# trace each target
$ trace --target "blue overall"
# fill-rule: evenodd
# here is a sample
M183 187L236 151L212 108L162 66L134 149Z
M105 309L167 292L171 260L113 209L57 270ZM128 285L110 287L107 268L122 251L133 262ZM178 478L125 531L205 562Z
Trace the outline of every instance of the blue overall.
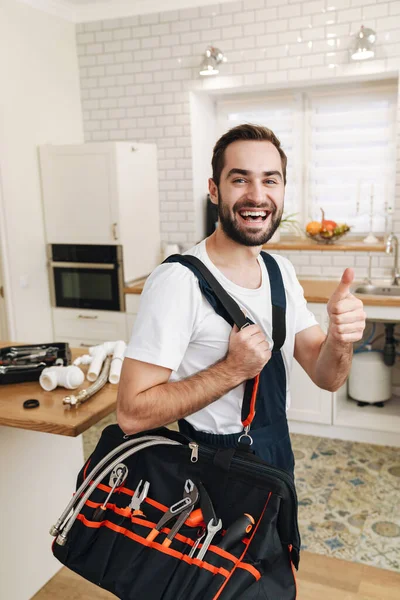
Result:
M289 433L286 414L286 374L281 349L285 340L286 331L285 327L286 297L281 273L278 265L274 258L262 251L261 255L265 263L268 273L270 282L272 309L272 337L274 344L271 358L260 373L256 404L256 412L249 433L253 441L251 448L258 456L270 464L283 469L293 475L294 465L294 458ZM237 447L239 438L243 432L225 435L208 433L195 430L186 420L180 420L179 427L181 432L199 443L221 448ZM184 264L198 277L201 290L216 312L233 326L233 321L219 301L212 289L199 272L189 264Z

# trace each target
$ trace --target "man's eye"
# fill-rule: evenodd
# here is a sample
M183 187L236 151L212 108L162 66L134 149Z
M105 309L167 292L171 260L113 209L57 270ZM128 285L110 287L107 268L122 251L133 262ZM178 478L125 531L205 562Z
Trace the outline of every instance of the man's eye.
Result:
M269 185L278 183L276 181L276 180L269 179L264 181L266 182L264 183L267 183Z
M233 183L241 183L245 182L245 179L241 178L237 178L233 180Z

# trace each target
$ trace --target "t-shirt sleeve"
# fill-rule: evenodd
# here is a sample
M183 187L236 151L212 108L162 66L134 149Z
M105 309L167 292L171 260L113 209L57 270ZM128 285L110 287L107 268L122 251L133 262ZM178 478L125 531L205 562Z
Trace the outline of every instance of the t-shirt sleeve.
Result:
M139 310L133 328L130 340L125 353L126 357L168 368L176 372L184 356L195 326L197 310L199 302L200 292L196 277L188 268L176 263L167 263L157 267L147 279L141 296Z

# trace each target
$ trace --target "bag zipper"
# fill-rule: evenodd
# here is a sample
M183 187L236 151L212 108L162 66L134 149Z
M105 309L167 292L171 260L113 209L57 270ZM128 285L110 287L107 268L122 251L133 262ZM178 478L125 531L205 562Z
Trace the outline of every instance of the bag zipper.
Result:
M249 457L252 463L252 468L261 475L269 474L276 476L288 486L292 500L297 512L298 508L298 505L295 488L291 476L282 469L275 467L271 467L265 464L257 464L258 462L257 457ZM205 446L200 446L195 442L190 442L188 446L191 450L191 462L197 462L199 457L199 449L200 453L210 457L214 455L214 450ZM235 455L232 459L232 464L236 466L246 474L248 474L249 468L247 461ZM297 520L295 520L295 528L298 540L300 540L300 532L299 532Z

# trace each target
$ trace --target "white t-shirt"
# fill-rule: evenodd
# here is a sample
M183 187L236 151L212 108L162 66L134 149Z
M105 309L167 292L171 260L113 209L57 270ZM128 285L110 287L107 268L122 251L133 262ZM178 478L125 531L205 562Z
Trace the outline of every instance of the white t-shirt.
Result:
M196 277L187 267L177 263L167 263L157 267L147 279L141 296L139 309L125 357L134 359L172 369L170 381L177 381L190 376L222 359L227 353L231 326L217 314L202 294ZM264 331L268 341L272 346L272 307L268 272L262 257L258 257L262 275L262 285L256 289L243 288L226 278L209 259L204 240L185 253L199 258L240 306L246 315ZM281 270L286 294L286 340L281 350L286 370L287 388L287 409L290 403L289 380L293 358L295 334L318 323L313 314L308 310L302 288L297 279L293 265L284 257L273 255ZM244 388L242 383L212 404L185 418L195 429L216 434L228 434L242 431L241 410Z

